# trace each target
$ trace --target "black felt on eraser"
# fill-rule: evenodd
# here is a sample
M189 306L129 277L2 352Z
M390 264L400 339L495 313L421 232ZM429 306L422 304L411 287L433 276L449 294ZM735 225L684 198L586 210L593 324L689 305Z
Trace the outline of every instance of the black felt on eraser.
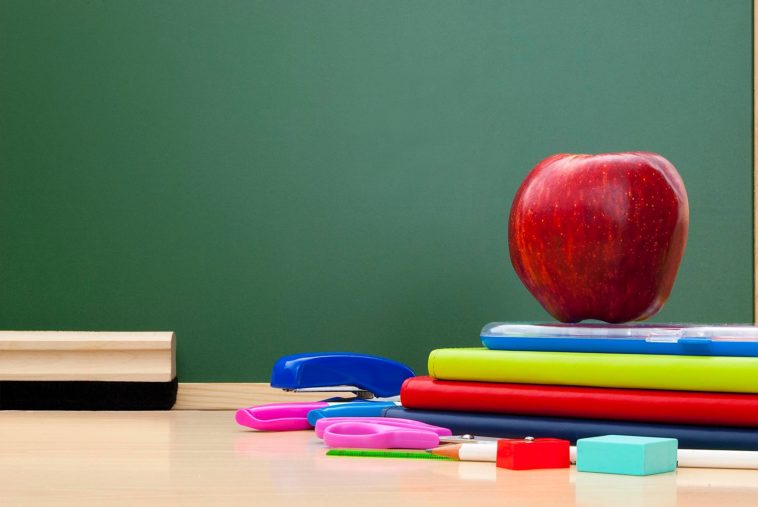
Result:
M172 408L176 400L178 383L176 378L168 382L131 382L109 381L0 381L0 410L167 410Z
M0 410L166 410L172 408L177 398L177 383L175 363L175 336L173 332L86 332L64 331L0 331Z

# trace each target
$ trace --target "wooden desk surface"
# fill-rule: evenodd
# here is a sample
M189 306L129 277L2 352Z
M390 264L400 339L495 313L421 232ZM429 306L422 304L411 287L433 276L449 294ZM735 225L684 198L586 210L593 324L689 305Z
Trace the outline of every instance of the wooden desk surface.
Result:
M679 505L694 506L758 506L758 471L689 469L647 478L578 473L574 469L516 472L496 468L494 464L413 460L325 457L323 447L311 432L258 433L237 427L230 411L176 411L168 412L0 412L0 505L200 505L289 506L312 505L387 506L402 505L425 506L586 506L663 507Z

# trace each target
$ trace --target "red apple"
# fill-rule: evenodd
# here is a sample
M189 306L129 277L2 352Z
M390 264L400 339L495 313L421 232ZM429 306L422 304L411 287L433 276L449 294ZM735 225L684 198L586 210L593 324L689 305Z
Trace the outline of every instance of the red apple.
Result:
M689 222L688 198L682 179L673 165L657 153L629 152L593 155L559 154L543 160L528 175L517 192L512 205L509 222L509 242L510 258L518 276L530 292L553 317L564 322L578 322L589 318L615 323L646 319L660 310L670 294L685 247Z

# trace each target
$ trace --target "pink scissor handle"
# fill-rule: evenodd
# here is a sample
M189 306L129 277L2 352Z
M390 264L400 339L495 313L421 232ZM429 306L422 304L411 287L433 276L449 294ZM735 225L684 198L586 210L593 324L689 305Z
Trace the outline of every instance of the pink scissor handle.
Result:
M403 428L416 429L421 429L435 432L439 436L443 437L452 435L451 430L414 420L398 418L370 417L334 417L332 418L324 418L320 419L316 422L315 431L316 436L323 439L323 435L325 430L332 425L347 422L373 423Z
M236 412L235 419L238 424L258 430L271 431L286 431L312 429L307 420L307 414L312 410L323 408L330 404L323 402L297 402L295 403L281 403L261 405L248 408L240 409Z
M328 426L323 434L324 442L328 447L339 448L386 449L392 448L415 449L428 449L439 445L439 435L435 432L423 429L416 429L372 423L358 422L344 422Z

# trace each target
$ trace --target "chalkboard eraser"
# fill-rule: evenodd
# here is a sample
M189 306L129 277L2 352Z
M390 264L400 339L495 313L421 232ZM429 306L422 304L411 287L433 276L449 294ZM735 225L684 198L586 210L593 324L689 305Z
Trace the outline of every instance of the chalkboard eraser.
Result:
M88 332L66 331L0 331L0 409L7 410L164 410L172 407L176 399L177 387L175 355L176 338L174 332Z

